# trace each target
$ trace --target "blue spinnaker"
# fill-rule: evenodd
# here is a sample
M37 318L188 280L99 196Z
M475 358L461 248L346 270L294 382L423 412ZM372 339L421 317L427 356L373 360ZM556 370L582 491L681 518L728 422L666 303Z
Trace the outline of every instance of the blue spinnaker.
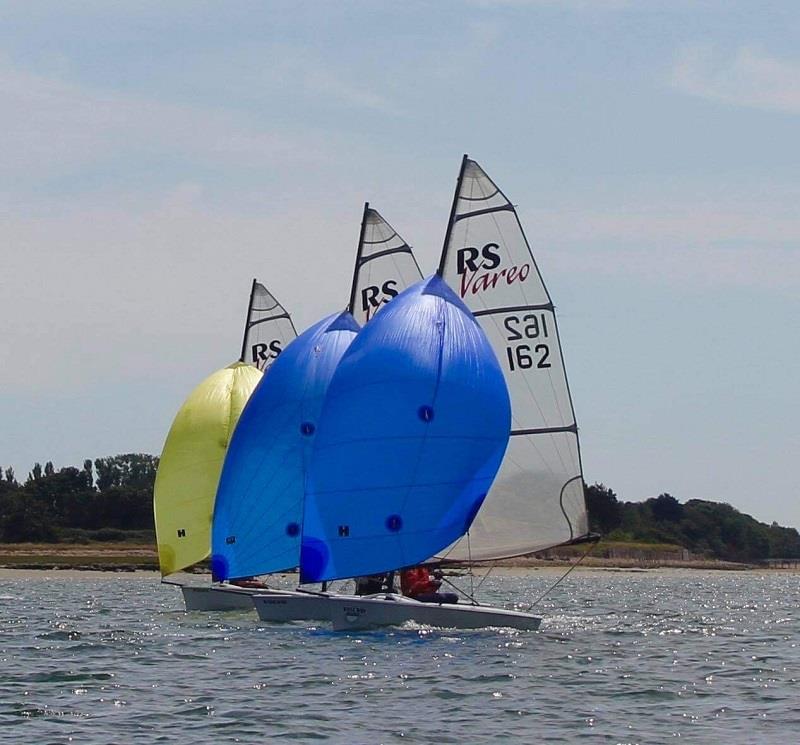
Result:
M510 435L510 403L504 376L487 338L467 308L439 276L434 276L403 291L363 328L342 359L331 382L320 419L307 478L300 569L303 583L382 572L416 564L429 558L467 532L497 472Z
M360 328L351 315L345 312L325 318L293 340L272 364L253 393L240 417L226 454L216 498L212 530L212 573L217 580L246 577L289 569L299 565L305 475L324 397L337 365Z

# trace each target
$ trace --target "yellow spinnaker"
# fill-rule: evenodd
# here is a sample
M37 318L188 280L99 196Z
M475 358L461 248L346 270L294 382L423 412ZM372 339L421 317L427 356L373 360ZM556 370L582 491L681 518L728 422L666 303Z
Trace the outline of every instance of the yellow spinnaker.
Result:
M167 437L161 457L154 486L154 513L161 574L165 576L202 560L210 554L210 535L215 496L224 458L229 441L242 410L263 375L259 370L240 361L210 375L193 390L178 412Z

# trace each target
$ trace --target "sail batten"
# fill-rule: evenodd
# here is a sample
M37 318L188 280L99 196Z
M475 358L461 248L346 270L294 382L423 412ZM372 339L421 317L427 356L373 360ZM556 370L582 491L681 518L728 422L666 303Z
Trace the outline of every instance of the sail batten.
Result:
M540 305L527 305L493 308L473 311L473 315L476 317L522 311L526 311L545 310L554 311L554 307L552 303L548 302Z
M542 279L513 204L475 161L463 156L438 273L455 289L484 329L501 364L511 396L513 423L508 448L496 479L470 531L469 540L460 540L438 557L452 559L497 559L518 555L568 542L588 533L577 427L566 375L553 303Z
M510 203L508 204L484 209L456 215L453 220L457 222L462 220L504 211L514 211L514 207Z

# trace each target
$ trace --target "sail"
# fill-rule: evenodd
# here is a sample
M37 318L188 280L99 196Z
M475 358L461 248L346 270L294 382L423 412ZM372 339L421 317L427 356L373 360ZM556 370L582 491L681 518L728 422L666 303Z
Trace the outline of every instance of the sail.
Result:
M154 515L161 573L165 576L204 559L209 555L212 513L215 495L227 444L245 404L263 375L260 371L241 362L237 362L208 377L193 390L177 413L163 448L154 486Z
M359 244L354 272L349 308L356 321L364 325L387 303L400 292L423 277L410 247L383 217L366 203L364 209Z
M468 529L484 498L502 458L508 439L510 416L508 393L502 372L483 331L446 283L435 275L403 291L363 329L343 357L330 385L320 419L307 482L301 555L301 581L310 582L375 573L415 564L444 548Z
M288 313L268 290L254 279L248 309L248 314L243 339L240 360L254 366L263 371L267 369L291 340L297 336L293 323Z
M323 319L292 341L272 364L244 410L228 449L217 492L212 531L212 573L218 580L246 577L289 569L298 566L299 560L305 473L324 396L337 364L360 328L346 311Z
M505 374L512 405L512 430L508 448L496 480L470 531L469 542L464 539L439 557L450 559L493 559L523 554L584 537L588 529L577 428L560 345L554 309L513 205L476 162L464 156L441 260L439 272L471 310L489 338Z

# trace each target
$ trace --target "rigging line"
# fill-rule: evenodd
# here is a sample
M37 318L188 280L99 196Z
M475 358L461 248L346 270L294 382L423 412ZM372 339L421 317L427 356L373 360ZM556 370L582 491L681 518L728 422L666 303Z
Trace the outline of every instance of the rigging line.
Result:
M475 592L474 585L474 579L472 563L471 542L469 529L466 534L468 550L469 573L470 581L470 595L474 597Z
M458 586L451 582L445 577L442 577L442 581L448 585L452 588L459 594L466 598L475 606L481 605L474 597Z
M527 610L529 611L551 592L573 571L577 568L580 563L595 549L599 542L600 539L593 541L583 554L561 577L534 601L528 605Z
M491 565L488 570L482 578L479 583L476 589L476 591L480 590L481 587L484 582L488 577L494 569L496 565Z

